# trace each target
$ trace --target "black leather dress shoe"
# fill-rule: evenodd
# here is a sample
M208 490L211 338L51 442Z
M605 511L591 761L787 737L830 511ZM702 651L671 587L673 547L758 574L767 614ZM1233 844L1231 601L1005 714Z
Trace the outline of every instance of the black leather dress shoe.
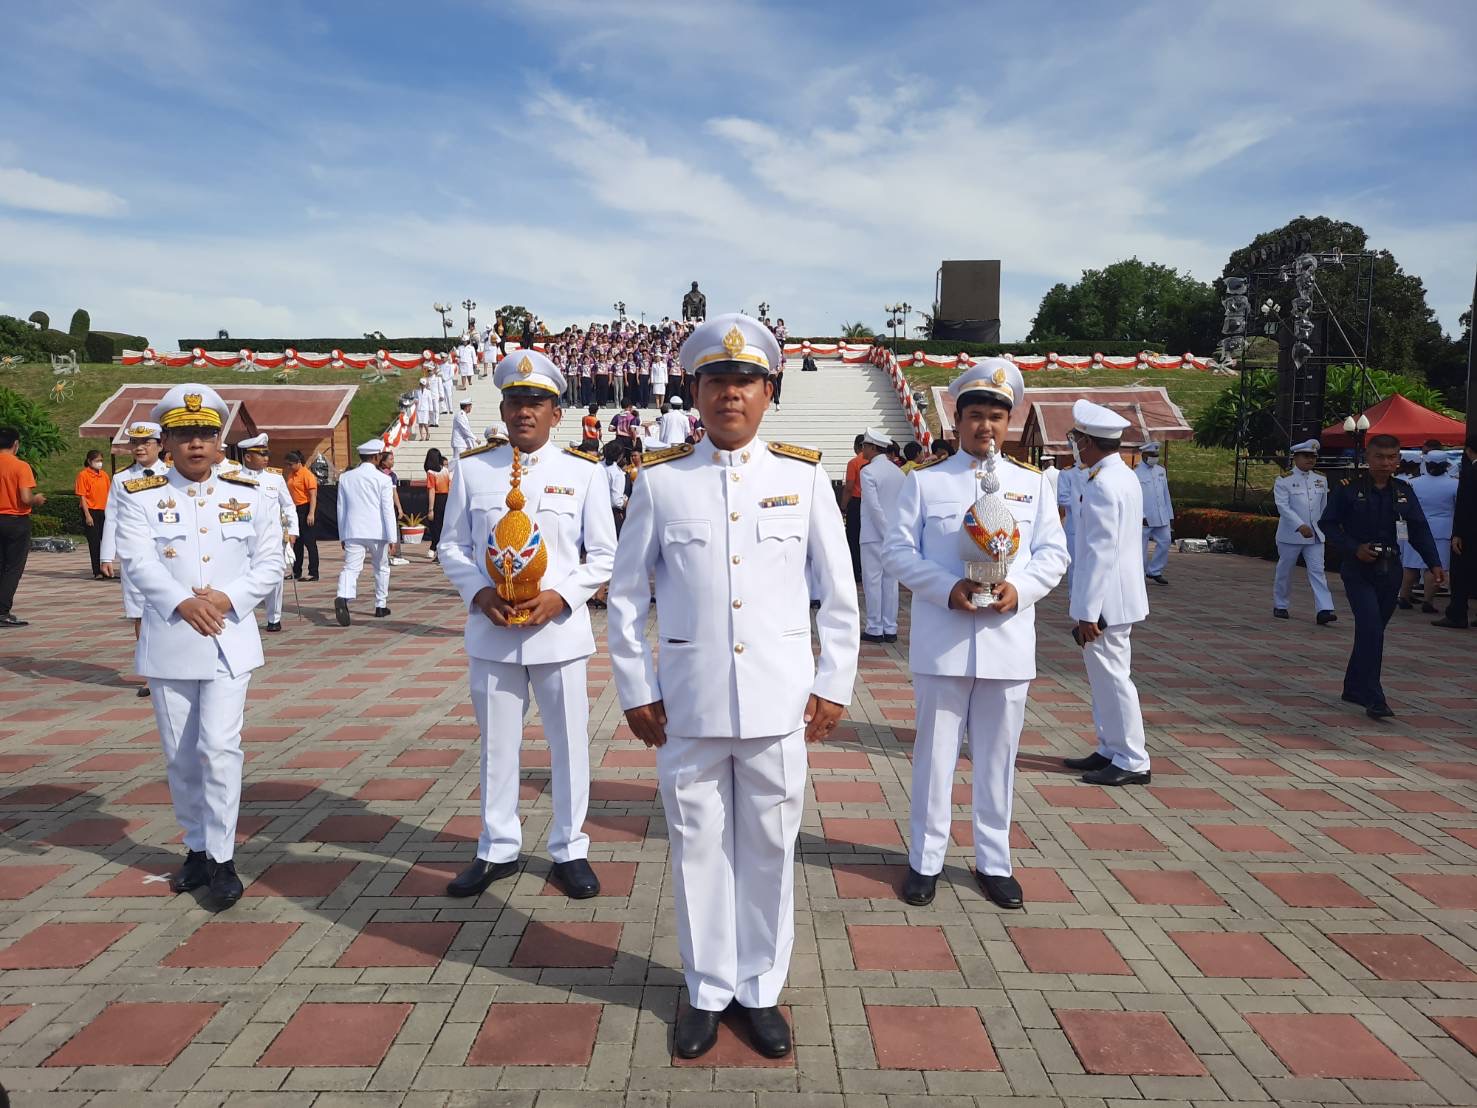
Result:
M1023 895L1020 883L1012 876L977 874L978 882L988 898L998 906L1005 909L1021 909L1023 905Z
M889 634L884 634L883 641L890 644L898 642L898 636L894 633Z
M183 893L207 885L210 879L207 856L204 852L190 850L187 854L185 861L179 870L169 878L169 888L176 893Z
M770 1059L784 1057L790 1053L792 1044L790 1028L778 1006L755 1008L743 1008L749 1022L752 1043L757 1051Z
M860 641L870 643L885 643L885 636L863 632L860 636Z
M139 688L135 693L136 698L147 698L151 696L151 689L146 685Z
M1396 715L1387 703L1381 702L1376 704L1371 705L1366 708L1366 714L1371 718L1376 720L1390 718Z
M346 627L351 625L351 616L349 606L347 599L340 597L336 597L334 604L335 618L339 625Z
M1168 585L1169 583L1166 577L1162 574L1148 576L1147 579L1155 582L1160 585Z
M1112 760L1095 751L1084 757L1063 759L1063 765L1068 769L1080 771L1091 771L1101 769L1111 765Z
M1326 625L1336 622L1338 617L1332 610L1325 610L1317 612L1316 621L1318 625Z
M235 904L243 894L243 885L236 872L233 861L219 862L208 860L209 876L209 892L211 900L220 908L226 908Z
M1285 620L1290 619L1290 614L1287 608L1274 608L1272 614L1274 618Z
M1469 624L1465 623L1459 623L1447 617L1442 618L1431 622L1432 626L1455 629L1468 629Z
M388 617L391 613L391 609L388 607L377 607L374 611L374 617L379 618Z
M1345 702L1357 705L1361 707L1368 707L1367 703L1364 701L1347 693L1342 693L1340 699Z
M1412 610L1414 606L1412 602L1403 598L1397 598L1397 607L1401 610Z
M1090 784L1113 786L1120 786L1134 784L1148 784L1151 779L1151 771L1128 771L1111 764L1084 774L1080 780Z
M935 898L938 875L925 875L909 867L908 874L904 881L902 889L902 898L906 903L916 906L926 906L932 903Z
M678 1018L674 1031L674 1051L680 1058L689 1059L698 1057L710 1050L715 1043L722 1013L696 1009L688 1007Z
M265 627L265 631L273 633L280 632L282 629L282 625L280 621L276 622L268 622Z
M448 896L461 898L478 896L497 880L517 872L519 865L518 860L496 863L477 858L447 885L446 892Z
M551 877L570 899L585 899L597 896L600 891L600 883L587 859L575 859L562 863L555 863L551 870Z
M20 627L29 626L28 621L21 619L10 613L0 615L0 626L15 627Z

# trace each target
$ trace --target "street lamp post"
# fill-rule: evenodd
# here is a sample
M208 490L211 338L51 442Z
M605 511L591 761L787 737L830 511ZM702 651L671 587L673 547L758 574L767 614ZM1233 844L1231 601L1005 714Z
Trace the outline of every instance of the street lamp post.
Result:
M1343 428L1345 432L1355 437L1355 452L1356 474L1362 467L1364 439L1371 426L1366 414L1361 414L1356 418L1352 415L1346 417L1343 423Z
M758 306L759 318L761 322L768 323L768 314L770 305L766 302L761 301Z
M477 308L476 302L469 298L462 301L462 306L467 314L467 325L469 331L472 327L473 321L471 313Z
M899 302L891 306L887 306L883 309L890 314L889 323L893 333L893 349L894 357L897 357L898 333L900 325L905 336L907 318L913 309L911 305L906 302Z
M443 341L447 340L449 333L449 314L452 309L451 304L443 304L438 302L433 305L433 309L441 315L441 320L443 328Z
M613 304L613 310L617 312L619 321L622 325L622 329L626 318L626 305L624 301L618 301Z

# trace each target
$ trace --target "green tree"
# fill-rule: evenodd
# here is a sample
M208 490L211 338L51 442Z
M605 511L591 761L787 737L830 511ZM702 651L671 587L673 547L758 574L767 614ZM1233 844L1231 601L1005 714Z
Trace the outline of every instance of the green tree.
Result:
M841 329L841 337L854 341L858 341L875 338L875 332L862 322L843 322Z
M1422 279L1403 270L1388 249L1376 252L1371 306L1369 363L1390 372L1409 375L1444 391L1450 400L1458 400L1465 377L1465 349L1444 334L1433 310L1428 306ZM1368 234L1358 225L1325 217L1299 216L1281 227L1259 235L1247 246L1230 254L1223 276L1248 275L1258 268L1252 252L1291 235L1308 234L1313 252L1361 253L1369 249ZM1361 355L1364 318L1356 298L1359 266L1351 262L1340 266L1321 266L1315 273L1321 297L1314 297L1316 306L1326 306L1356 348L1350 351L1331 320L1329 328L1329 353ZM1291 283L1260 286L1256 291L1258 302L1270 297L1288 311L1295 287Z
M85 309L79 308L73 313L68 333L80 341L85 339L90 329L90 315Z
M45 459L65 449L62 433L45 408L17 392L0 386L0 426L16 428L20 434L19 456L40 472Z
M505 335L510 338L522 335L532 320L532 316L526 307L519 305L513 305L509 304L499 308L495 317L502 320L505 330Z
M1173 268L1132 258L1114 263L1100 270L1085 270L1077 284L1057 283L1044 295L1026 341L1045 342L1082 341L1134 341L1175 353L1208 354L1218 340L1222 313L1215 288Z
M1275 369L1248 370L1247 447L1254 454L1279 453L1291 445L1280 438L1275 425L1277 374ZM1195 442L1203 446L1235 447L1240 388L1234 385L1223 391L1194 421ZM1440 391L1411 376L1371 369L1367 375L1376 395L1369 400L1370 404L1393 394L1399 394L1416 403L1459 419L1461 414L1448 408ZM1327 371L1325 391L1325 422L1330 425L1338 418L1359 409L1361 374L1357 364L1331 366Z
M50 327L50 319L48 314L42 310L36 310L28 318L30 322L36 324L40 329L45 330Z
M40 333L27 323L16 318L6 315L0 315L0 355L19 356L26 361L42 360L43 353Z

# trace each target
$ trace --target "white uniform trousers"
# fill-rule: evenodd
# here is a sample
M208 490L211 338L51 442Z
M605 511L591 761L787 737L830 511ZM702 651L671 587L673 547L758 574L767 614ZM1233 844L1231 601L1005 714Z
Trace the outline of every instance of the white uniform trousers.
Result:
M1075 562L1075 527L1073 523L1073 514L1068 512L1063 523L1066 544L1070 560L1062 583L1069 587L1071 582L1072 566Z
M1325 548L1322 542L1304 544L1279 542L1277 546L1279 555L1274 579L1273 608L1286 609L1290 607L1291 579L1298 557L1302 555L1313 594L1317 611L1330 611L1334 609L1333 599L1327 583L1325 571Z
M336 597L352 600L357 597L357 582L366 560L370 561L374 578L376 607L388 607L390 576L389 545L386 541L344 540L344 559L337 585Z
M671 849L679 945L691 1007L720 1012L734 999L747 1008L775 1006L786 979L794 942L794 856L804 805L807 758L803 729L782 736L742 739L668 737L657 753L657 767Z
M233 859L242 780L241 734L250 672L233 677L222 660L218 660L216 676L210 680L185 680L150 678L148 682L164 755L172 804L188 850L204 851L217 863Z
M1106 627L1097 640L1084 648L1083 655L1092 695L1092 710L1099 752L1121 769L1131 772L1146 772L1150 767L1139 697L1131 675L1131 623Z
M873 635L896 634L898 629L899 584L896 578L886 575L883 566L881 541L860 543L860 550L866 613L865 632Z
M1152 577L1162 574L1167 565L1171 539L1171 525L1144 526L1143 531L1145 575ZM1152 559L1149 550L1151 541L1155 545Z
M588 857L589 837L582 831L589 801L589 758L587 660L583 657L563 662L528 665L494 662L469 658L469 688L481 736L481 796L483 825L476 856L495 863L517 859L523 843L518 813L519 757L531 689L538 706L550 755L553 810L548 842L549 855L555 863Z
M953 781L963 738L968 733L972 771L973 834L976 868L981 874L1007 876L1012 873L1009 847L1016 755L1024 719L1029 682L926 674L913 674L917 714L912 777L909 864L915 871L929 876L941 873L950 838Z

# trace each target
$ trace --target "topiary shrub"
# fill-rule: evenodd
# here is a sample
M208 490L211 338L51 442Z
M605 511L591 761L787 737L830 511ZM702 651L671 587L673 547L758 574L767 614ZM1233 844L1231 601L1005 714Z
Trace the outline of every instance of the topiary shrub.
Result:
M111 363L114 356L114 343L112 339L98 332L89 332L84 342L85 354L81 360L90 363Z
M42 330L47 330L50 326L50 320L49 316L45 311L37 310L28 317L29 321L34 324Z
M1258 515L1207 508L1190 508L1177 511L1173 529L1175 538L1204 538L1209 535L1231 539L1236 553L1255 557L1276 558L1278 554L1275 538L1279 517Z
M85 309L79 308L73 314L68 333L81 342L85 341L86 336L91 329L90 322L90 315Z
M61 520L53 515L32 513L30 518L31 526L31 532L34 537L45 537L61 535L65 533Z
M112 345L111 357L121 357L124 350L143 351L149 349L149 340L144 336L108 331L92 331L88 337L96 335L104 337L110 341Z

